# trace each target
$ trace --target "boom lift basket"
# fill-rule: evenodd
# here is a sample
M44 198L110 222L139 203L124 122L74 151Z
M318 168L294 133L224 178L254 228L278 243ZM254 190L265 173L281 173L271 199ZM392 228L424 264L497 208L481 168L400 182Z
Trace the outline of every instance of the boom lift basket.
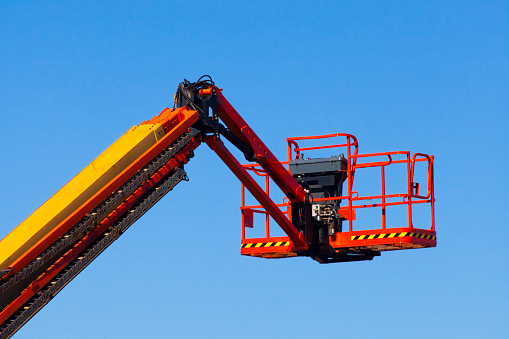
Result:
M362 154L358 154L358 141L354 135L338 133L328 135L288 138L288 160L282 163L294 177L307 191L313 207L313 219L320 220L319 205L326 203L334 207L339 223L338 227L328 233L328 244L337 253L355 253L370 252L378 256L380 251L386 251L415 248L436 247L434 212L433 157L425 154L402 151ZM246 205L245 186L241 185L241 218L242 228L241 255L269 258L281 258L301 255L287 236L271 237L269 213L260 205ZM354 179L356 174L367 168L378 169L380 174L379 193L374 195L362 195L354 189ZM406 169L405 188L401 193L386 193L386 175L388 167L398 167ZM360 225L356 222L357 214L377 208L382 210L378 228L366 229L366 225ZM429 225L417 228L413 226L412 211L417 204L429 204L428 217ZM254 228L254 214L265 215L265 237L250 238L246 237L246 228ZM255 177L265 178L265 192L269 195L269 175L257 164L242 165ZM309 152L328 149L341 156L326 158L303 158L303 152ZM330 185L323 190L330 193L332 185L340 184L334 195L328 194L320 198L309 184L313 178L320 178L313 181L314 185ZM407 216L399 216L399 221L406 220L395 227L388 226L387 215L393 212L401 214L401 208L396 210L395 206L403 207ZM300 147L298 143L313 140L337 142L339 137L346 142L337 144L306 147ZM421 167L427 165L425 183L418 183L414 181L417 163L423 163ZM292 206L286 197L278 206L288 218L292 219ZM309 170L313 172L313 167L317 171L304 178L298 176ZM426 193L420 192L419 187L426 187ZM341 184L343 180L347 187L342 189ZM335 175L335 182L331 181L331 175Z
M158 116L133 127L0 242L0 338L9 338L43 307L66 285L166 194L187 177L184 167L194 155L194 150L202 144L207 144L242 183L242 228L241 255L271 258L307 256L321 263L370 260L382 251L436 246L434 218L433 157L421 153L393 152L358 154L358 141L352 134L336 134L288 139L288 161L280 162L223 95L210 76L205 75L193 83L185 80L178 85L173 109L166 108ZM401 192L389 194L392 178L385 169L399 166L406 169ZM354 176L366 168L380 172L380 185L367 185L361 180L354 191ZM429 208L430 225L414 227L412 219L416 205ZM254 228L255 214L265 218L265 237L246 238L246 228ZM360 212L381 209L381 223L373 229L367 229ZM404 216L394 228L386 219L387 210L404 209ZM285 197L279 205L269 195L269 177ZM237 148L251 164L242 166L225 144L224 139ZM318 152L334 151L333 157L303 158L303 152ZM336 142L340 137L343 143L300 148L299 143ZM281 229L283 236L271 236L270 223L271 218ZM259 205L246 205L246 188ZM377 186L381 189L374 194L359 194L366 187L372 189ZM424 193L419 192L418 174L422 185ZM421 172L427 163L427 173ZM414 219L422 221L422 214Z

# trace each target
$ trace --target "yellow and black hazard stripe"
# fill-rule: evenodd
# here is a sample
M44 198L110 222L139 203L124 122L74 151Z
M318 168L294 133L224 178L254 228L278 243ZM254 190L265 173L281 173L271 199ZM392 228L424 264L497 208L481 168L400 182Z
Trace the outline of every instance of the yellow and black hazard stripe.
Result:
M288 241L284 241L286 242L277 242L257 243L251 243L243 244L242 243L241 248L251 248L270 247L283 246L287 246L291 243Z
M420 233L412 232L399 232L401 233L397 233L375 234L369 234L365 235L351 236L351 240L366 240L375 239L388 238L407 237L407 236L424 239L432 240L436 240L436 236L434 235L428 235Z

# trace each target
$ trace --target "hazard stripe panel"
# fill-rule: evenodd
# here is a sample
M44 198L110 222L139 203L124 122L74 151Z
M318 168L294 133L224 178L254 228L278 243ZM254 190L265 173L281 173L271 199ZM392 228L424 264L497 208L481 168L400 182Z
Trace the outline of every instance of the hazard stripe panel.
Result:
M269 247L283 246L287 246L291 243L288 241L284 242L276 242L258 243L251 243L243 244L242 243L241 248L250 248Z
M369 234L365 235L351 236L351 240L367 240L372 239L391 238L404 237L408 236L418 238L432 240L436 240L436 236L434 235L428 235L420 233L410 232L403 232L399 233L395 233L377 234Z

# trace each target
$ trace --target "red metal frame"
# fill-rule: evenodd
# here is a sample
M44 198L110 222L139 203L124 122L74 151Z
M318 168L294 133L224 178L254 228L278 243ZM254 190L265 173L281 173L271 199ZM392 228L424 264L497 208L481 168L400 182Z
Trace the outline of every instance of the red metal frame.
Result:
M245 186L250 192L261 204L267 213L271 215L281 228L287 233L293 244L296 250L306 249L307 247L304 237L281 211L277 205L272 201L268 195L256 182L253 178L227 149L222 141L211 136L205 138L206 143L221 159Z
M217 97L217 101L218 115L222 122L228 127L229 131L244 143L252 148L259 166L271 177L274 182L292 203L300 203L304 201L306 194L303 189L244 120L223 95L220 89L214 86L210 91L215 93ZM268 195L268 182L266 186L267 192L263 190L229 151L222 142L222 141L215 137L209 136L204 139L207 144L223 161L258 201L263 207L266 212L271 216L285 232L291 240L292 249L297 250L304 250L308 248L303 234L299 232L291 222L288 217L283 214L278 206L272 201Z
M288 148L288 161L280 163L285 166L292 160L300 157L303 151L311 151L323 149L340 149L346 153L347 163L347 194L339 197L316 199L325 201L338 200L342 201L343 205L338 211L348 222L348 231L340 232L330 237L330 245L334 248L348 248L353 249L368 248L378 250L391 250L408 248L431 247L436 246L436 241L434 207L433 156L420 153L411 154L405 151L358 154L358 140L351 134L338 133L326 135L291 138L287 138ZM244 185L242 185L241 202L242 228L241 254L270 257L280 257L286 250L289 257L293 256L291 244L285 248L270 246L277 238L270 236L269 213L260 205L246 205ZM358 192L353 190L354 179L356 171L363 168L376 168L380 168L380 184L381 191L380 195L360 196ZM387 194L385 187L385 171L387 167L396 164L406 165L406 191L398 194ZM382 212L381 228L368 230L354 230L357 211L375 207L381 208ZM417 204L430 203L430 229L414 228L412 222L412 207ZM408 223L399 227L388 227L386 219L387 208L400 205L407 205ZM261 238L246 238L246 228L253 228L253 213L266 214L266 236ZM415 165L420 162L427 162L428 166L427 175L427 191L425 195L419 194L419 184L414 181ZM337 138L338 137L346 138L346 142L312 147L300 147L297 141ZM257 164L248 164L243 167L257 176L266 178L266 191L268 195L268 173ZM291 218L291 203L285 199L282 203L277 205L287 217ZM251 246L246 248L245 244L262 244L257 247ZM291 239L284 237L276 240L282 241ZM381 162L378 157L387 157ZM370 203L375 199L377 203Z
M296 203L304 201L306 195L303 189L293 178L279 161L244 120L223 95L218 87L213 86L217 95L218 113L219 117L222 121L234 135L247 145L250 145L254 151L258 162L261 166L270 176L278 186L291 201Z

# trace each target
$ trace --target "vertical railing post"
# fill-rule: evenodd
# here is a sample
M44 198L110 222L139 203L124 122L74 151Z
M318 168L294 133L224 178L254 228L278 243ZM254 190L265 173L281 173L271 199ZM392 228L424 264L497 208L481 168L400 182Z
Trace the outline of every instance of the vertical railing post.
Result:
M431 170L430 177L427 179L431 181L431 227L431 231L435 231L435 213L434 205L435 201L434 194L434 165L433 160L434 162L434 157L430 155L431 162L430 167L431 165Z
M270 217L268 213L266 215L266 237L269 238L270 236L270 226L269 228ZM269 191L269 177L266 173L265 178L266 176L266 193L270 198Z
M412 199L411 201L412 195L412 190L413 190L411 178L411 167L410 154L408 151L407 156L407 176L408 196L408 227L411 228L413 227L412 222Z
M245 187L243 183L241 181L241 210L243 206L244 208L245 206ZM242 211L241 216L242 234L242 238L244 241L245 237L245 216L243 212L243 210L240 211Z
M385 193L385 166L382 165L381 168L381 184L382 204L382 229L386 229L386 209L385 202L386 204Z
M352 197L352 192L353 178L352 171L353 159L351 158L350 145L350 137L347 136L347 159L348 157L347 165L348 187L348 202L349 224L349 232L353 232L353 224Z

